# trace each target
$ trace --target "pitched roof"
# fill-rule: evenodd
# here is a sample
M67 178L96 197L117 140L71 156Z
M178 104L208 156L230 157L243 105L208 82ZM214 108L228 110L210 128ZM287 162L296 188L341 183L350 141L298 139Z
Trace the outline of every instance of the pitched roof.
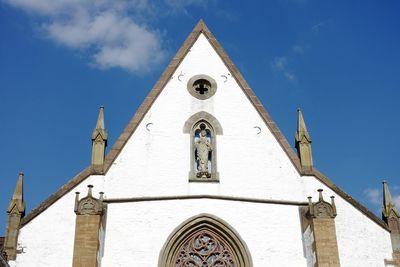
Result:
M113 145L111 149L106 156L104 164L104 172L106 173L125 145L136 129L171 77L193 45L201 34L205 36L222 60L249 100L253 105L297 170L300 175L307 175L314 176L324 184L346 200L368 217L385 229L389 231L387 225L379 218L345 192L340 189L324 175L315 169L311 170L303 170L298 157L286 139L250 87L244 78L202 20L200 20L185 41L165 70L160 78L149 93L136 112L121 135ZM46 209L56 201L71 190L91 174L90 166L72 179L22 219L21 224L23 226Z

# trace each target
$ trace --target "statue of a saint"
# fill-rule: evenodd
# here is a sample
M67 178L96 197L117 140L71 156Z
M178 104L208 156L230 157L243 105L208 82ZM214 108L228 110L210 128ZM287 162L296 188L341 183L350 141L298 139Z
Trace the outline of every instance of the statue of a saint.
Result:
M195 143L196 151L196 158L198 173L197 172L197 177L202 178L210 178L211 176L208 169L208 165L209 153L211 153L212 149L212 147L207 137L207 133L205 129L204 124L200 131L199 138Z

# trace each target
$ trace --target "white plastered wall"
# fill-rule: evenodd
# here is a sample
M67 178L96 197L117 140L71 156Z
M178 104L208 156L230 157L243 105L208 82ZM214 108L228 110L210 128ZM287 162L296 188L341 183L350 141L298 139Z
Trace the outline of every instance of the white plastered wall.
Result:
M75 197L75 192L80 192L80 198L86 197L88 189L87 185L91 184L94 185L93 196L98 198L99 192L103 190L103 186L104 176L91 176L44 211L40 215L36 217L21 229L19 234L18 243L19 248L22 249L22 253L18 254L16 261L10 263L11 267L15 266L30 267L72 267L72 262L75 228L75 222L76 216L74 211Z
M24 253L17 255L17 267L71 266L73 248L75 217L73 210L75 191L80 191L84 197L87 184L94 184L95 197L98 191L104 191L106 198L124 198L146 196L161 196L203 194L297 201L307 201L307 196L317 197L316 190L324 187L327 196L334 194L313 177L300 177L298 173L287 156L205 37L201 34L198 39L152 106L105 176L92 176L63 197L21 229L19 240L20 246L24 248ZM306 266L301 239L300 221L297 207L279 205L246 203L204 199L143 203L109 204L105 237L103 266L133 266L126 263L138 260L137 266L149 267L158 261L159 250L172 230L186 219L196 214L208 212L224 219L237 230L248 246L256 267L275 266ZM348 203L336 195L338 211L336 222L339 250L342 266L383 266L383 258L390 258L390 238L387 232ZM223 135L217 135L217 161L220 183L188 183L190 165L190 136L182 132L186 119L200 111L205 111L216 117L223 129ZM218 87L215 95L208 100L199 100L187 93L186 84L191 77L199 74L205 74L215 79ZM274 256L276 261L271 266L271 260ZM153 233L150 240L146 233ZM151 246L156 251L147 251ZM120 265L115 265L117 256ZM252 216L241 216L246 213ZM135 238L130 240L125 237Z
M129 266L134 262L136 267L158 266L159 255L163 246L174 229L187 219L202 213L214 214L234 228L245 242L250 252L254 266L306 266L306 260L303 255L300 220L298 207L294 206L248 203L218 200L203 200L183 200L127 203L123 204L112 204L108 206L107 235L105 245L105 253L102 263L106 266ZM126 222L132 222L132 226L128 226ZM130 252L128 257L126 251Z
M390 236L389 232L384 229L362 213L348 202L336 194L329 188L324 185L314 177L310 176L301 178L304 183L305 192L312 196L314 201L318 201L318 195L316 191L323 188L324 201L330 202L330 196L335 196L335 201L337 209L337 215L335 219L336 230L340 261L342 267L353 267L364 266L373 267L384 266L384 259L390 259L392 250Z

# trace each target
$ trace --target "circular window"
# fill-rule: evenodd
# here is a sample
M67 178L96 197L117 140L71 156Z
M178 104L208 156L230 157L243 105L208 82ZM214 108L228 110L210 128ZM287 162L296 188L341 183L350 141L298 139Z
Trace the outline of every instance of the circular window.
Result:
M206 75L195 75L188 81L187 88L190 94L195 97L201 100L203 100L207 99L211 97L215 94L217 87L215 80L210 77Z

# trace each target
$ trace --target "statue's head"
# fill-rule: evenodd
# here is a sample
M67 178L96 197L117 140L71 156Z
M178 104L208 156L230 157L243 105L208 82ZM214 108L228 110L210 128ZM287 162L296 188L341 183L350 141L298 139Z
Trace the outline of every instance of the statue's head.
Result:
M204 130L201 130L200 135L203 137L205 137L207 134L206 130L202 129Z

